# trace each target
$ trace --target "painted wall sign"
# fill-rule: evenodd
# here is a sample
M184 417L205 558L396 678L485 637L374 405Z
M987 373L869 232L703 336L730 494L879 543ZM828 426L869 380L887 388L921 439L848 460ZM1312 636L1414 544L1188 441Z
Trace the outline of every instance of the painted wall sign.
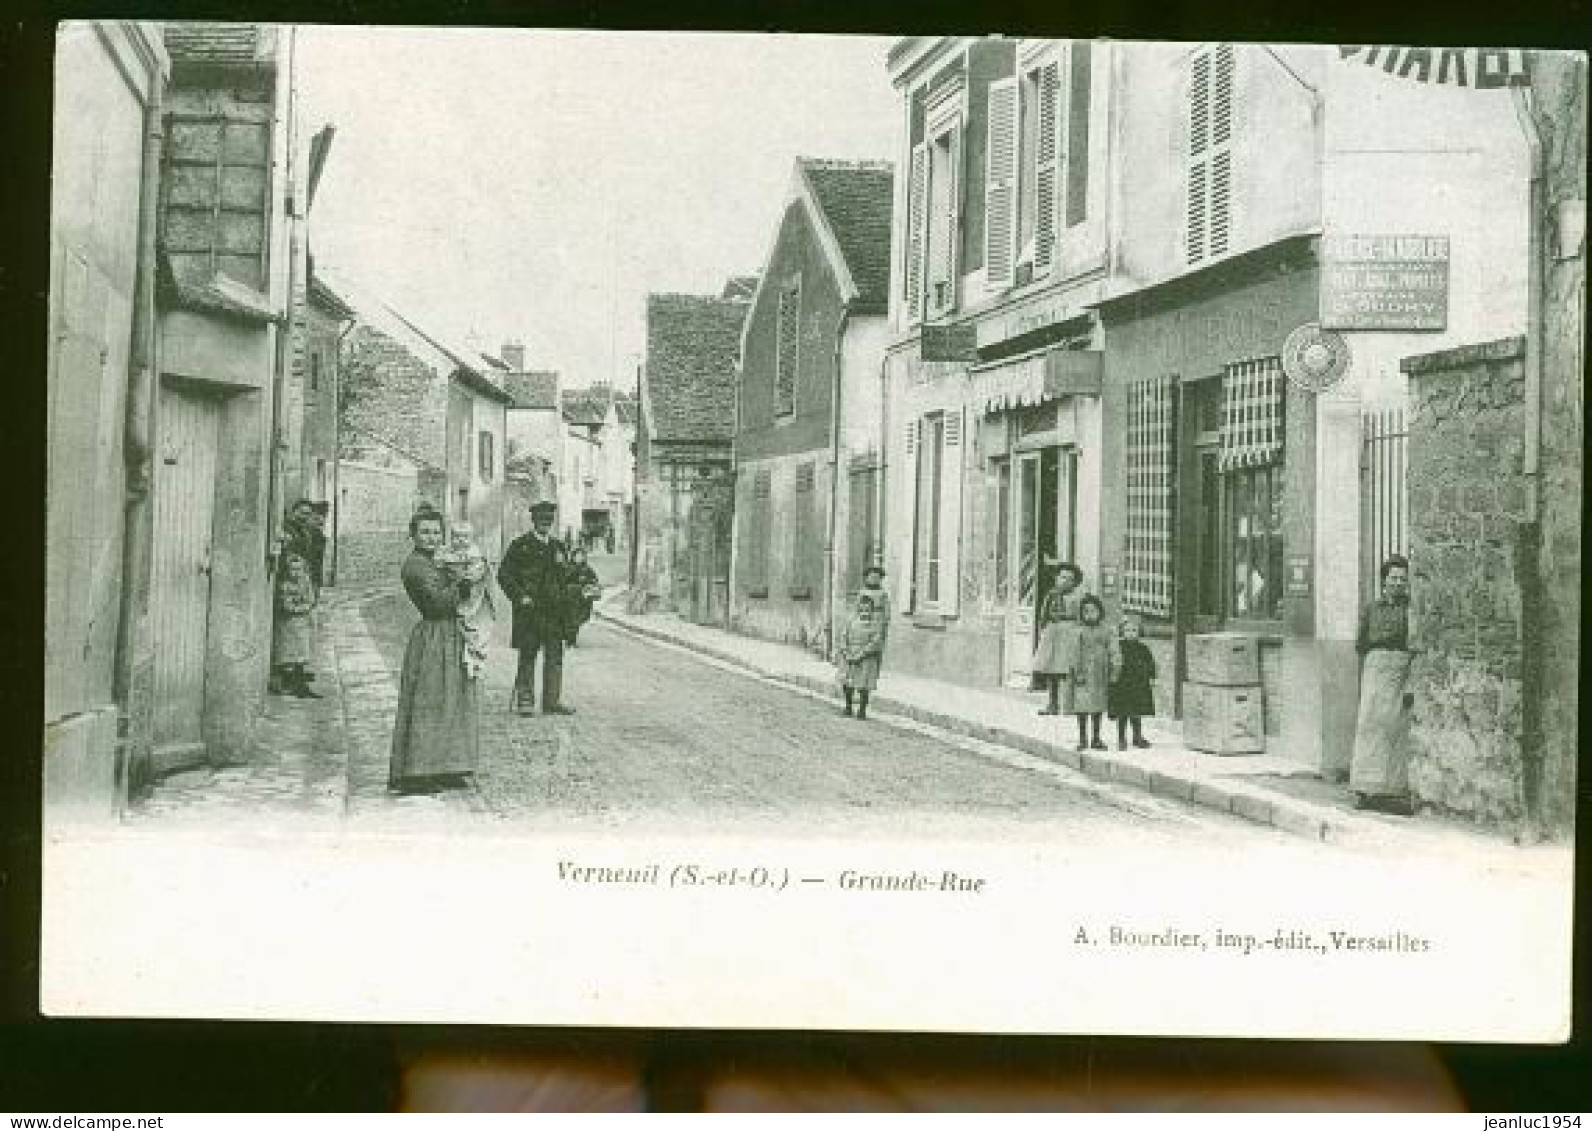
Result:
M1334 330L1441 330L1446 328L1449 292L1449 237L1424 235L1341 235L1322 238L1321 327Z
M1287 559L1284 595L1290 597L1310 597L1312 592L1312 564L1309 555L1289 555Z
M1339 47L1340 58L1384 71L1388 75L1407 80L1480 89L1495 89L1531 85L1530 52L1518 49L1478 49L1345 45Z
M924 362L970 362L977 359L977 347L976 326L971 323L948 323L944 324L925 324L921 330L920 354Z

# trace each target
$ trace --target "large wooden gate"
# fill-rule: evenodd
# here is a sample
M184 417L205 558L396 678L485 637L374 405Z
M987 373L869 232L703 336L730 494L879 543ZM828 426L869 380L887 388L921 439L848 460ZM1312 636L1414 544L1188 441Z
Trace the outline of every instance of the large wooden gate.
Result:
M210 593L210 555L217 460L219 400L169 385L161 393L155 483L151 615L154 650L153 737L156 747L200 745L204 687L204 667Z

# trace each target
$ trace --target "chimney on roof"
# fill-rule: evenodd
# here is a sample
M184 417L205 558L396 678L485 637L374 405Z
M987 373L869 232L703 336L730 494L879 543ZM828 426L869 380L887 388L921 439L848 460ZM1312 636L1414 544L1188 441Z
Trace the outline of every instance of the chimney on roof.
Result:
M512 340L504 342L499 355L511 372L525 372L525 347L522 341Z

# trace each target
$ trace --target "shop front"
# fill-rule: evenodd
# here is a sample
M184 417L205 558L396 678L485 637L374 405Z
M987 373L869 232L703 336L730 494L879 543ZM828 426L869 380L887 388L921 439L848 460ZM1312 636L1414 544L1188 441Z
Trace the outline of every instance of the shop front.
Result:
M986 511L984 557L990 582L985 588L985 613L1000 622L1002 683L1025 689L1030 679L1029 665L1037 636L1036 611L1060 561L1077 562L1092 580L1096 553L1102 357L1100 351L1057 345L1012 359L975 366L971 374L972 404L980 419L980 451L984 456Z
M1315 646L1317 408L1314 395L1284 378L1283 343L1295 328L1316 321L1319 282L1311 240L1299 237L1227 261L1212 268L1105 302L1100 309L1108 343L1104 403L1106 434L1121 441L1108 446L1101 568L1116 596L1114 610L1140 615L1162 675L1157 697L1163 716L1187 710L1189 637L1223 631L1252 638L1258 652L1266 751L1313 763L1319 760L1319 661Z

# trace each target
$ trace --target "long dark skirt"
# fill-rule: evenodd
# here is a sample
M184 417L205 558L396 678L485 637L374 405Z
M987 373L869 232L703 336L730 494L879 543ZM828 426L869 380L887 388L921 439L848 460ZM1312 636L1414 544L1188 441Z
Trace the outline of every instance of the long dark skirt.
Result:
M477 681L468 679L464 664L464 637L456 618L444 620L422 620L412 631L404 656L393 737L389 781L393 785L420 778L474 772L478 762L478 722Z

